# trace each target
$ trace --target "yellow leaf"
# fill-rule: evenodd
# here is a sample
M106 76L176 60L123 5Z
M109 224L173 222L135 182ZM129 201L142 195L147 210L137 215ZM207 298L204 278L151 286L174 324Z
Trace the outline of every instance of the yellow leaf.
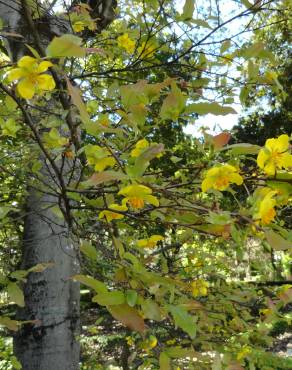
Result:
M86 54L86 50L82 47L80 46L82 42L82 39L74 35L69 34L65 34L60 37L55 37L48 46L46 50L46 52L47 56L52 58L69 57L84 57Z

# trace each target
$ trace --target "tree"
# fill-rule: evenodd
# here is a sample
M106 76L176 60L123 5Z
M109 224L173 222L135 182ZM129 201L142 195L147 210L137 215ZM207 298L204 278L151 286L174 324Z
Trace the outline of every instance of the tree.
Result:
M19 329L15 335L15 353L24 369L77 369L79 360L79 282L93 291L92 300L106 321L105 326L116 333L118 350L109 349L123 368L151 368L170 369L172 365L185 368L190 360L201 368L219 367L240 368L246 363L262 368L266 361L285 367L286 362L264 353L270 342L269 324L291 299L291 290L288 285L275 292L264 290L266 271L263 266L253 266L247 275L243 270L245 253L251 249L247 242L255 240L258 262L274 249L280 252L291 248L291 236L277 219L289 200L290 167L289 136L284 134L261 147L250 144L228 145L230 135L206 136L204 143L183 135L182 126L204 114L232 114L235 90L241 88L241 97L246 94L245 87L263 85L277 94L281 91L277 77L264 68L267 59L274 62L273 54L264 44L240 42L238 36L252 30L259 16L265 21L264 26L269 28L269 18L277 9L278 2L234 2L231 15L223 15L220 2L211 3L209 10L202 4L187 0L181 12L175 9L173 1L72 2L57 13L56 2L23 1L0 3L4 59L1 66L1 120L3 151L9 157L3 161L3 193L11 186L10 196L5 195L1 215L7 231L14 238L23 231L22 267L0 279L9 299L22 308L16 319L3 313L0 323L12 330ZM245 157L257 156L257 176L251 176L243 166ZM246 20L232 35L227 28L233 21ZM20 165L15 158L19 147L28 160ZM17 181L11 181L11 166L17 170ZM239 202L236 195L245 190L249 194ZM106 367L107 358L99 358L100 365ZM114 319L124 326L114 325Z
M15 336L15 352L23 367L29 369L74 369L78 367L79 359L79 346L76 340L79 330L79 285L69 278L79 272L76 243L71 231L71 218L65 186L70 181L64 172L72 172L71 164L63 158L59 160L53 159L40 139L40 133L45 129L38 126L44 115L37 111L30 113L21 107L25 119L31 130L35 141L39 143L39 153L35 153L39 167L38 175L39 183L36 187L36 179L27 182L28 194L25 209L23 240L22 269L28 270L34 266L40 266L35 271L43 271L41 276L38 272L29 274L24 290L25 308L20 311L18 318L29 322ZM25 41L33 46L38 57L45 56L44 51L55 32L60 33L69 28L68 20L52 16L49 7L43 7L40 3L23 1L19 4L13 0L1 5L1 13L7 33L7 50L13 62L24 61L18 70L28 85L19 96L32 99L35 85L41 86L41 78L46 91L45 85L49 80L48 75L40 74L52 64L48 62L39 63L32 57L25 57L26 50ZM59 103L64 109L70 108L67 97L60 92L58 99L53 96L46 100L46 110L54 110ZM99 25L104 27L110 19L112 1L103 2L101 18ZM66 119L71 128L71 138L75 137L75 145L77 145L76 119L69 113ZM17 302L24 307L19 289L13 282L6 287L12 296L19 295ZM65 219L60 221L52 211L52 207L59 207ZM46 191L55 186L65 195L62 199L57 194ZM19 101L12 92L3 87L9 98ZM63 87L58 79L60 91ZM17 37L21 37L20 43ZM55 81L59 78L55 75ZM46 270L49 265L53 266Z

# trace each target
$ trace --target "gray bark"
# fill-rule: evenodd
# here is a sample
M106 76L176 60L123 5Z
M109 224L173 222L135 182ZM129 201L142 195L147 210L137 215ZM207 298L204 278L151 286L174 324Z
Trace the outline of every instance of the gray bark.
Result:
M51 267L42 272L29 274L28 279L24 286L25 307L19 313L18 319L25 321L35 321L24 325L15 337L14 344L15 354L21 363L24 370L76 370L79 366L79 345L76 337L79 333L79 284L69 278L79 272L78 252L67 222L59 219L49 208L54 205L58 205L60 200L57 196L40 193L35 190L36 182L33 187L29 188L24 226L22 268L27 269L40 263L53 263ZM15 62L29 51L24 46L25 42L36 48L32 33L25 19L25 13L21 5L23 1L7 0L0 0L0 16L5 25L4 32L20 34L24 38L19 38L12 35L8 36L4 41L11 59ZM45 48L53 36L70 32L67 22L52 15L46 14L44 19L39 22L35 20L35 27ZM99 17L93 17L99 19L98 30L100 30L113 20L116 0L102 0L94 10ZM54 174L54 170L51 165L47 163L44 155L40 153L40 160L43 166L42 174L44 179L50 187L59 187L59 179ZM63 169L63 173L70 170L67 163ZM49 104L54 106L53 99ZM55 165L60 168L60 163Z
M56 204L57 200L52 196L45 195L41 196L31 189L27 203L26 216L24 227L23 252L23 269L27 269L39 263L54 263L42 273L32 273L28 276L28 280L24 287L25 307L20 313L18 319L23 320L37 320L33 323L25 324L15 337L14 345L15 353L22 365L24 370L74 370L78 368L79 358L79 345L76 337L79 332L79 284L70 280L71 276L77 273L79 269L76 248L66 224L56 217L51 211L48 205Z
M78 258L76 245L66 222L60 219L51 211L51 207L58 204L59 199L55 196L38 192L31 187L27 201L23 240L22 269L28 269L40 263L52 263L51 267L40 273L30 273L24 287L25 307L18 312L18 320L34 322L24 324L14 338L14 351L24 370L74 370L78 369L80 351L77 336L79 332L79 284L69 278L79 272ZM31 34L24 20L23 11L18 1L0 1L0 14L5 26L5 31L9 33L15 33L23 35L23 39L13 36L6 38L5 43L11 59L15 62L25 54L24 41L32 45ZM44 155L40 155L40 160L43 166L42 177L51 187L57 187L58 179L53 175L54 171L46 161ZM50 37L47 33L42 39L44 48ZM34 182L34 187L43 185ZM49 104L53 106L54 102L52 100ZM64 169L69 170L67 164Z

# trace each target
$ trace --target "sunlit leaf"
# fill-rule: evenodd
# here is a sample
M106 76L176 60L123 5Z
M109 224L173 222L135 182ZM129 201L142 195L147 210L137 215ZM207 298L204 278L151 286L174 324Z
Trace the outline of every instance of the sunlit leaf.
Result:
M119 291L113 291L109 292L105 292L99 293L95 296L93 297L92 301L104 306L109 306L120 305L124 303L125 303L125 296L123 292Z
M116 319L120 321L126 326L132 330L136 331L141 332L141 333L145 331L145 324L143 319L135 308L131 307L130 306L126 304L121 304L123 305L119 305L107 307L112 316Z
M268 242L274 250L287 250L292 248L292 242L283 238L280 234L277 233L272 230L269 230L265 231L265 236Z
M59 37L55 37L48 46L46 50L46 52L47 56L52 58L67 57L84 57L86 54L86 50L80 46L82 43L82 39L74 35L69 34L65 34Z
M10 319L9 317L1 316L0 317L0 325L3 326L7 327L9 330L16 331L19 329L19 322L15 320Z
M187 333L192 339L195 338L197 329L196 328L196 318L188 313L185 308L177 306L169 305L168 308L173 317L176 326L179 327Z
M162 352L159 357L159 367L160 365L159 369L162 370L171 370L171 361L167 354L164 352Z
M196 113L200 115L212 114L217 115L221 115L234 114L238 113L234 110L234 108L226 106L223 106L215 102L209 103L203 102L205 103L194 103L187 106L184 112L188 114L192 113Z
M184 4L182 16L182 20L188 20L192 18L195 6L195 0L185 0L185 4Z
M119 171L115 171L107 170L109 171L104 171L97 173L95 173L85 182L89 185L98 185L107 182L115 180L120 180L128 178L126 177L128 176Z
M72 279L77 281L93 289L98 293L105 293L107 292L107 288L104 283L101 282L89 276L83 275L75 275L71 277L73 278Z
M89 242L85 240L83 240L82 242L81 240L80 248L81 252L89 258L93 260L97 260L98 258L98 254L96 248Z
M17 304L18 306L23 307L24 307L24 297L23 292L17 284L13 282L12 282L7 285L7 292L9 296L11 301Z

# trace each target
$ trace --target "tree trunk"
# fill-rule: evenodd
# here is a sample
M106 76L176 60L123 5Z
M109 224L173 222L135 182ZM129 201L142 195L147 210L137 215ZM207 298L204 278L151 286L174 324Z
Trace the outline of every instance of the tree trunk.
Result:
M51 267L40 273L30 273L27 282L24 287L25 307L20 311L18 319L23 320L36 320L36 322L25 324L15 337L14 345L15 353L22 365L24 370L77 370L79 361L79 345L76 337L79 332L79 284L69 278L78 272L79 268L76 247L73 242L66 224L54 215L48 206L57 203L57 199L52 196L45 195L40 197L36 192L31 190L27 203L26 216L24 226L23 255L23 269L27 269L39 263L52 263Z
M69 278L79 272L77 249L67 224L54 214L51 209L58 205L59 197L38 192L33 188L29 188L26 209L26 217L24 223L22 269L28 269L40 263L50 263L51 267L42 272L30 273L23 289L25 301L25 307L19 310L17 319L25 321L34 321L23 325L14 338L14 351L22 366L23 370L78 370L80 352L77 337L79 333L79 305L80 299L79 284ZM9 35L5 42L8 53L14 63L29 51L24 49L24 41L30 43L31 33L23 17L24 12L19 2L9 1L0 2L0 13L7 33L24 35L24 40ZM56 178L52 178L53 170L46 162L42 154L40 160L43 166L42 175L48 185L56 187ZM54 102L52 100L49 104L53 106Z
M79 333L79 307L80 299L79 284L69 278L78 273L79 267L77 245L72 236L68 224L51 211L53 206L58 206L60 200L57 196L36 192L34 182L34 188L30 187L26 208L26 216L24 224L22 269L28 269L40 263L52 263L51 267L41 272L30 273L24 287L25 307L19 311L18 320L33 321L23 325L15 337L14 344L14 351L22 366L23 370L76 370L79 366L79 344L76 337ZM30 44L35 47L31 29L28 21L25 17L28 1L5 0L0 2L0 15L4 23L4 30L7 34L5 44L12 61L15 62L29 52L24 43ZM94 19L98 19L98 32L113 20L116 0L103 0L94 8L99 14L92 14ZM58 22L54 21L50 23L50 19L48 15L40 25L46 29L40 36L44 49L55 34L70 32L63 18ZM54 170L46 161L43 155L40 155L40 160L43 166L42 173L44 179L50 187L58 188L58 179L54 175ZM70 172L68 167L61 172ZM50 102L54 108L54 100ZM17 34L23 35L18 39ZM61 166L56 162L57 167Z

